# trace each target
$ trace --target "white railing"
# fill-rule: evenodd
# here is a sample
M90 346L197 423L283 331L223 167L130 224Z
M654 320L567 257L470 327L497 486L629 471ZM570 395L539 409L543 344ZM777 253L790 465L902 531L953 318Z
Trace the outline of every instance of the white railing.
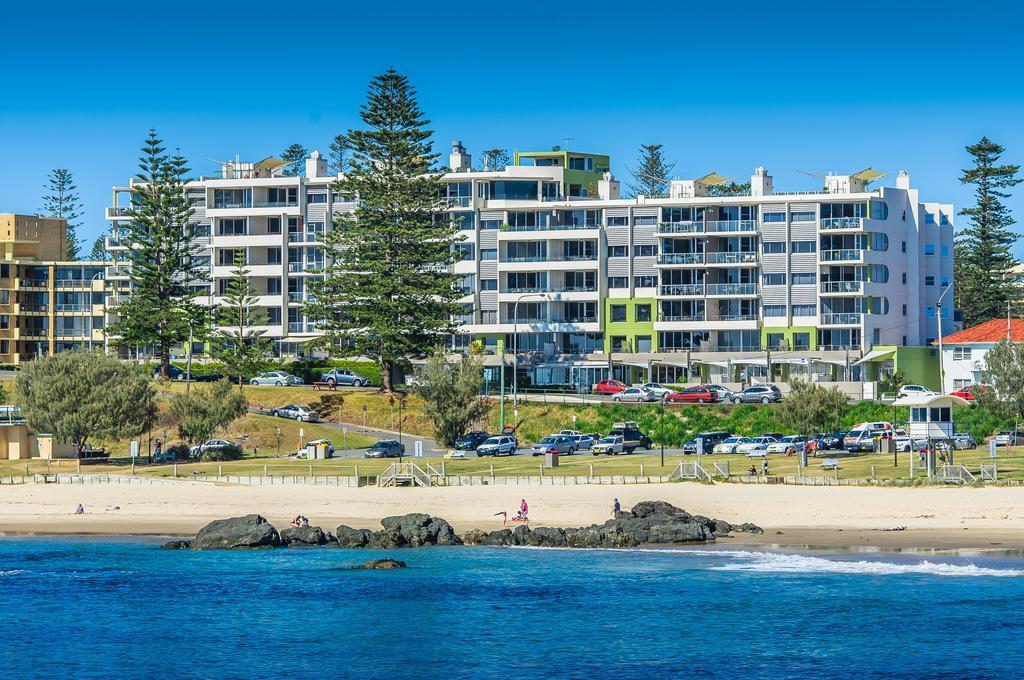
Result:
M673 285L663 285L659 287L660 294L664 296L698 296L704 294L704 286L701 284L675 284Z
M734 252L717 252L709 253L707 257L708 264L732 264L757 263L757 251L736 251Z
M864 256L864 249L840 249L838 250L824 250L820 252L820 259L823 261L862 261Z
M705 225L706 232L752 232L756 231L756 221L752 220L724 220L720 221L708 221Z
M717 296L728 295L757 295L757 283L750 283L734 284L728 283L726 284L709 284L707 287L707 294L710 296L719 295Z
M834 217L832 218L822 218L821 223L821 230L852 229L858 229L863 227L863 218L859 217Z
M663 233L699 233L704 231L704 223L701 221L682 221L680 222L662 222L658 224L658 232Z
M825 293L860 293L863 289L863 281L827 281L820 284L820 292Z
M703 264L705 260L704 253L666 253L658 256L658 264Z
M859 325L861 322L862 314L857 312L852 313L825 313L821 315L821 321L823 325Z

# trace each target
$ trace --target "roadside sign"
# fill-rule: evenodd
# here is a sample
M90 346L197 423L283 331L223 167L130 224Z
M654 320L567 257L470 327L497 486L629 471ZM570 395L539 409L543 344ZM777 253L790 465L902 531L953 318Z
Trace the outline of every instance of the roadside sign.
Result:
M994 441L994 437L990 442L989 447L990 451L989 451L991 459L996 459L996 448L997 450L995 439Z
M423 453L423 444L421 440L417 440L414 445L415 457L422 457Z
M130 454L133 459L139 456L139 442L136 440L131 440L130 445Z
M704 455L704 440L702 437L698 437L696 441L696 451L697 455Z

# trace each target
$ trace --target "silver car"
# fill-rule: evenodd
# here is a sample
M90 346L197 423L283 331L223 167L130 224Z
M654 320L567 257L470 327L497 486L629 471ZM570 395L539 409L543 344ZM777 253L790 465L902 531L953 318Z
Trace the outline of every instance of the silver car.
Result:
M303 385L302 379L297 376L281 371L270 371L261 373L250 380L250 385L271 385L275 386L296 385Z
M537 456L549 453L555 453L563 455L573 455L578 448L575 440L568 436L559 435L546 437L534 444L530 451L532 456Z
M613 401L620 402L649 402L658 401L658 397L643 387L630 387L612 396Z
M318 413L304 406L292 404L271 409L270 414L271 416L295 419L296 421L313 422L318 422L320 419Z

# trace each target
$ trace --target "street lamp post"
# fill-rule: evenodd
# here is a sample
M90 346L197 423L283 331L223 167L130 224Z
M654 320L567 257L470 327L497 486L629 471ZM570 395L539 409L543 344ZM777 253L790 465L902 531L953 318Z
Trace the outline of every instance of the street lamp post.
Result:
M954 285L952 281L941 293L936 303L936 315L937 319L939 364L939 390L941 394L946 392L944 380L943 343L942 308L942 300Z
M518 379L517 371L518 369L518 305L523 299L534 296L540 297L541 299L548 300L547 294L543 293L524 293L517 298L513 306L513 364L512 387L513 413L513 420L517 423L518 413L517 391Z

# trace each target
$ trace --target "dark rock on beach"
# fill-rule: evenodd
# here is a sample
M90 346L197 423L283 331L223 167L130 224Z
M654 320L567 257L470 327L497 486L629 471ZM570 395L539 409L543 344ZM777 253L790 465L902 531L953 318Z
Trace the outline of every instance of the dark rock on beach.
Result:
M764 533L758 526L749 523L734 525L724 521L691 514L682 509L662 501L647 501L636 504L631 511L618 513L602 525L568 529L541 527L534 529L521 525L512 530L506 528L491 532L475 530L462 534L463 543L474 545L535 546L544 547L607 548L633 547L648 544L672 544L713 541L716 537L727 535L732 531L745 531L751 533Z
M354 529L345 525L337 527L336 534L339 547L348 548L370 547L387 549L410 547L461 545L462 541L447 521L421 513L411 513L406 515L387 517L381 520L383 529L375 532L365 529Z
M344 525L337 526L335 537L339 548L359 548L366 547L374 532L367 529L354 529Z
M190 548L196 550L221 549L256 549L273 548L282 545L281 537L276 528L263 517L257 514L251 514L246 516L213 521L199 531L196 537L191 542Z
M370 560L363 564L350 567L354 570L373 570L396 569L402 569L407 568L407 564L403 561L398 560L391 558L378 559Z
M333 541L333 537L318 526L300 526L298 527L290 527L280 532L281 541L283 545L300 547L305 546L321 546Z

